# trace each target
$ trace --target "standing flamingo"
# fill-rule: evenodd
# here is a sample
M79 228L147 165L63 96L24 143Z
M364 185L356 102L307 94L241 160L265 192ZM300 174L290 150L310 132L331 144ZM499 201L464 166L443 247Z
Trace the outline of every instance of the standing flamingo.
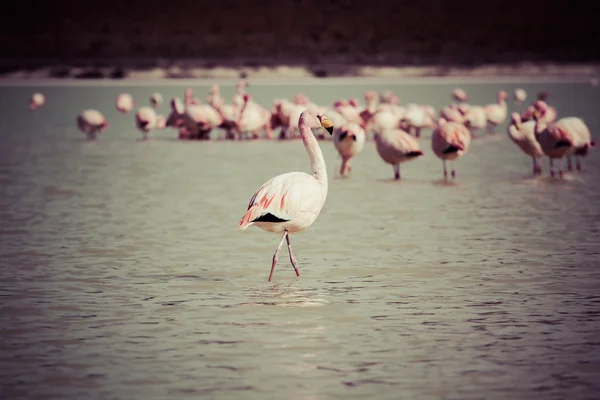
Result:
M46 100L44 95L40 93L34 93L31 97L29 104L29 108L32 110L35 110L41 107L45 104Z
M446 160L451 160L453 161L467 153L470 145L471 138L469 130L462 124L454 122L448 122L442 118L440 118L437 125L432 134L432 150L439 158L443 160L444 178L447 178ZM457 177L453 163L451 173L452 178Z
M303 172L291 172L276 176L262 185L250 200L247 211L238 224L238 229L243 230L249 226L254 225L266 231L276 233L282 233L282 239L273 256L272 265L268 281L272 279L279 252L285 239L287 244L291 262L297 276L299 276L296 258L293 256L289 234L303 231L312 225L318 216L325 202L327 196L328 186L326 166L320 146L311 129L323 127L332 135L333 126L330 120L321 114L315 115L306 110L301 114L298 125L302 139L310 159L312 174L307 174Z
M553 162L555 158L559 160L559 165L558 172L560 177L563 177L562 158L568 154L572 150L574 142L574 138L570 128L564 122L565 118L554 123L546 124L543 117L548 110L548 105L543 101L539 100L534 103L535 109L533 116L535 123L535 129L536 137L544 153L549 157L550 173L553 178L555 174Z
M148 138L148 133L153 129L164 129L166 122L163 116L157 115L154 109L150 107L141 107L136 114L136 126L142 133L144 141Z
M504 90L498 91L497 99L497 103L488 105L484 107L485 112L487 117L487 122L488 126L487 133L489 134L493 133L493 129L504 122L507 117L507 105L506 101L508 98L508 94Z
M400 167L400 163L418 158L423 155L419 143L415 137L400 129L375 131L374 136L377 151L384 162L392 165L394 170L394 180L401 180Z
M533 166L533 174L538 175L542 173L541 167L537 160L540 157L545 156L540 145L536 138L535 129L535 122L531 121L521 122L520 114L513 112L511 118L511 124L508 125L507 132L511 140L526 154L532 158Z
M106 129L109 125L104 116L99 111L92 109L88 109L82 111L78 116L76 120L79 129L84 133L86 133L88 139L92 140L96 138L97 134Z
M355 123L346 123L336 130L334 141L334 145L342 159L340 170L340 176L346 176L351 170L351 159L363 150L366 138L365 130L359 125Z
M526 100L527 96L527 94L525 90L521 88L517 88L514 92L514 100L517 104L521 104Z
M120 112L124 114L130 112L134 107L134 101L132 96L128 93L122 93L117 96L116 101L116 109Z

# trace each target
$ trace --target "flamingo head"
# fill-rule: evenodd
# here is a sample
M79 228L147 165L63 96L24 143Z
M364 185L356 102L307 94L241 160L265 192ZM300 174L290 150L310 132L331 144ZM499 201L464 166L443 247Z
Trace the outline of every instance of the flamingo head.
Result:
M592 147L596 147L597 145L597 143L593 140L591 140L590 144Z
M543 92L539 92L537 96L537 99L543 101L547 100L548 96L549 98L549 93L546 91L541 91Z
M318 114L317 117L321 125L331 135L333 134L333 124L331 120L327 117L321 114Z
M251 96L247 93L243 95L243 100L244 104L248 103L251 99Z
M107 129L110 125L107 120L103 120L103 121L100 125L101 129Z
M501 101L505 101L509 99L508 93L506 91L502 90L498 93L498 100Z
M359 106L358 101L357 99L353 98L348 101L348 104L354 107L358 107Z

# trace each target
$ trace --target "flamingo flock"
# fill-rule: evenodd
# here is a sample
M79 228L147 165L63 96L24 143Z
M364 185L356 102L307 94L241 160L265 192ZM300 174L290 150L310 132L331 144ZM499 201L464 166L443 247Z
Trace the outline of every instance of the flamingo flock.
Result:
M437 111L430 105L410 103L401 106L398 95L389 90L379 94L371 89L364 92L364 106L355 98L340 99L329 105L318 105L301 92L290 99L276 98L269 109L256 102L247 90L249 86L246 79L239 79L230 103L223 97L217 84L212 85L204 101L196 96L192 88L186 88L183 97L176 97L170 100L170 113L165 117L157 112L164 99L160 93L152 93L148 105L141 105L136 111L133 97L127 93L119 94L115 100L115 108L124 115L135 110L135 125L142 135L142 139L148 140L153 130L176 129L180 140L211 140L211 134L217 130L224 131L227 140L275 139L294 139L303 137L299 125L301 115L306 111L313 115L325 115L335 128L332 135L333 143L341 158L340 177L348 177L352 169L352 160L362 152L368 140L373 140L378 154L384 163L392 165L394 180L401 180L400 163L424 158L422 130L430 130L431 150L442 162L444 179L455 179L457 175L455 162L468 154L471 141L481 136L494 135L498 128L509 119L506 131L509 137L523 153L532 159L533 175L540 175L542 171L539 158L548 157L551 177L564 176L563 159L567 159L567 170L573 171L573 157L577 171L582 170L582 160L595 145L584 121L576 117L557 118L557 109L548 103L549 94L541 91L533 103L526 105L527 93L522 87L515 90L512 97L514 103L525 110L521 113L513 112L509 115L509 95L504 89L496 93L496 101L486 105L470 104L468 95L464 89L456 88L450 94L452 102ZM108 128L108 122L98 110L86 109L77 116L77 127L92 140ZM45 105L46 99L42 93L34 93L28 105L33 111ZM315 130L317 139L324 140L329 138L324 129Z
M180 140L208 140L215 129L225 130L225 139L273 139L273 132L279 128L278 139L301 139L307 152L312 173L296 172L283 173L267 181L253 194L245 212L238 224L238 229L243 230L251 226L282 235L273 257L268 281L272 280L283 242L287 242L290 261L296 274L300 275L292 249L290 235L308 229L317 218L327 198L328 184L326 165L318 139L325 140L330 136L342 160L339 172L340 177L348 177L352 169L352 160L364 150L366 141L372 139L382 161L393 166L394 180L401 180L400 163L421 159L425 154L421 147L423 129L431 129L430 143L432 151L442 162L444 179L456 179L455 161L468 154L472 140L482 136L479 132L485 128L485 135L491 135L508 117L508 93L502 90L497 93L496 102L483 106L469 104L467 92L459 88L452 91L451 98L457 102L440 108L438 116L432 106L417 104L401 105L397 95L388 91L379 96L375 91L365 91L363 108L356 98L336 100L331 107L314 104L305 94L297 94L293 100L275 99L270 110L255 102L247 91L247 81L239 80L231 104L226 104L217 84L211 87L205 103L196 97L190 87L185 90L184 99L176 97L170 100L170 113L166 118L156 111L164 100L159 92L151 95L148 105L139 107L135 113L135 125L146 141L153 130L171 128L176 129ZM567 169L572 170L572 157L579 172L582 168L581 161L596 145L585 122L576 116L557 119L557 110L547 102L549 95L543 91L522 113L512 112L506 131L511 141L532 160L533 176L542 174L539 158L548 157L551 177L563 177L563 159L567 158ZM77 127L92 141L110 126L103 114L94 109L85 109L76 117ZM115 108L125 115L135 109L135 101L129 93L122 93L115 98ZM46 100L43 94L34 92L29 103L30 110L36 110L44 106ZM522 89L515 89L513 101L520 105L526 101L527 93Z

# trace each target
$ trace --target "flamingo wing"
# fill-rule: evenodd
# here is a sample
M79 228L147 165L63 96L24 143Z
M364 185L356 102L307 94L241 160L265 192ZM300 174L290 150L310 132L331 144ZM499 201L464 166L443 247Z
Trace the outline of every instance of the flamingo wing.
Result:
M260 187L250 200L247 211L238 224L238 229L244 229L252 224L256 222L266 222L275 223L291 221L304 212L312 212L322 204L319 184L313 176L302 172L293 172L277 176L268 181Z

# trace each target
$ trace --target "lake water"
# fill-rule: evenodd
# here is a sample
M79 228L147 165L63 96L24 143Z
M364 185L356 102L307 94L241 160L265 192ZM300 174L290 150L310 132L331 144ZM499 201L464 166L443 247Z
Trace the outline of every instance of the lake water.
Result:
M270 177L289 171L309 171L308 158L300 141L179 142L173 130L152 133L150 141L142 142L132 114L120 115L114 108L114 96L126 90L145 106L151 93L158 90L166 98L161 110L167 114L169 97L184 94L182 85L124 85L0 86L0 397L8 399L177 399L192 398L239 399L442 399L595 399L600 389L600 161L598 150L585 159L583 173L567 173L563 180L549 178L547 160L543 160L543 177L531 178L531 161L507 137L504 124L494 136L474 140L468 154L456 163L458 177L452 184L442 182L442 163L431 152L428 130L421 139L424 157L402 165L402 182L392 181L393 169L379 158L371 140L355 160L350 178L334 178L334 169L340 161L331 141L321 142L330 178L328 198L319 218L307 232L291 236L301 276L296 278L284 247L272 283L267 282L272 256L281 237L252 227L242 233L235 229L253 193ZM330 104L339 97L360 97L366 89L395 89L402 102L428 103L438 108L450 102L450 89L460 84L478 105L494 102L498 89L526 88L531 99L539 90L548 90L560 116L581 116L598 141L600 90L586 83L403 83L388 85L349 80L344 84L254 84L248 89L257 101L269 107L275 97L290 97L301 90L317 103ZM94 142L87 142L75 126L76 113L89 106L104 112L112 126ZM44 92L48 104L33 113L26 106L33 90ZM208 83L194 86L203 99ZM235 81L222 89L230 99Z

